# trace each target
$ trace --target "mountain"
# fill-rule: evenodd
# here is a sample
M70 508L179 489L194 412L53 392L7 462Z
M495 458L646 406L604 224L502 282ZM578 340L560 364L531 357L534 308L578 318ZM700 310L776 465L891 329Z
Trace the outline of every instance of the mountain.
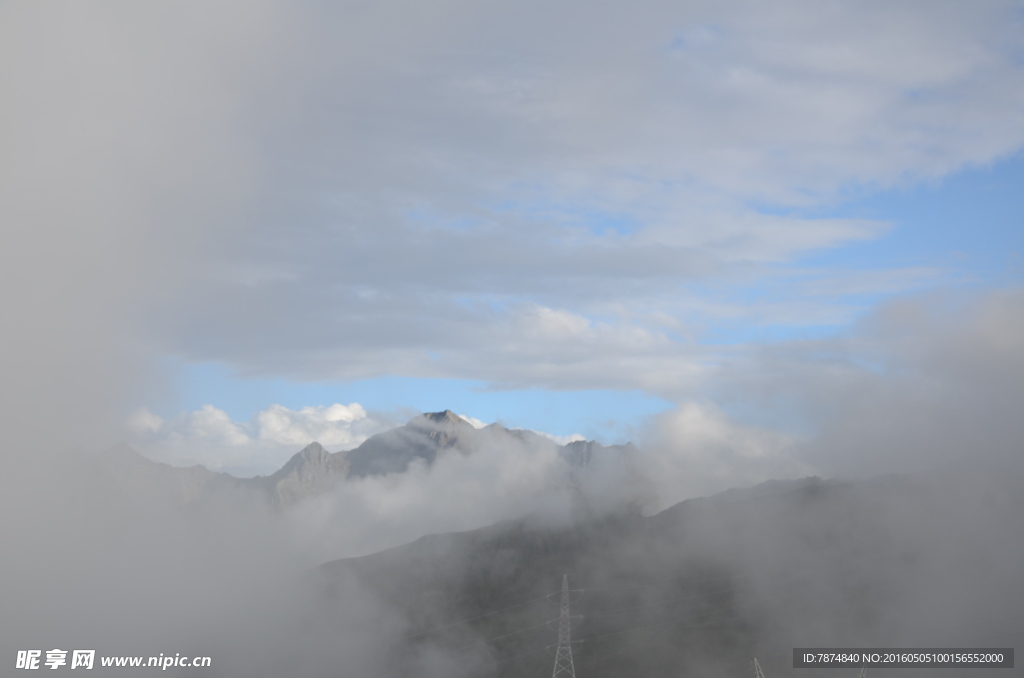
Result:
M200 465L183 468L152 461L143 457L126 445L121 444L101 453L78 471L88 474L93 483L130 496L141 497L157 497L177 506L192 503L200 499L209 486L228 484L238 480L226 474L214 472Z
M333 483L343 480L349 476L349 462L344 453L329 454L319 443L314 442L295 455L279 470L264 480L265 490L270 496L274 507L285 508L296 503L306 497L329 489Z
M170 497L178 504L191 503L219 492L248 491L263 495L275 508L285 509L308 497L326 491L336 483L351 479L405 472L415 462L429 466L447 455L469 455L489 448L515 453L530 449L549 449L565 459L571 471L563 482L579 490L599 471L613 470L623 486L639 485L639 476L631 462L637 451L631 444L608 446L589 441L577 441L561 446L544 436L528 430L508 429L497 423L479 429L449 410L418 415L404 425L371 437L352 450L330 453L315 441L294 455L281 469L268 476L237 478L198 466L182 469L149 461L125 446L110 454L105 463L129 486L134 485L138 491L157 491Z
M397 676L428 675L428 663L461 667L458 676L516 678L546 674L554 663L560 581L567 572L573 593L573 652L577 674L595 678L629 675L751 676L749 661L757 655L767 675L813 677L852 675L856 669L824 671L791 668L793 647L1009 647L1024 639L1024 577L1017 566L1024 554L1022 472L955 469L929 475L884 477L854 482L823 481L816 478L766 485L683 502L651 517L627 510L557 527L535 515L464 533L427 536L407 545L368 556L326 563L318 570L326 601L348 582L380 599L405 620L404 634L392 642L382 674ZM903 668L900 675L927 675Z
M490 447L513 449L517 447L548 448L556 450L574 467L583 468L614 457L633 454L637 451L633 444L606 446L590 441L575 441L561 446L544 436L529 430L507 428L497 423L478 429L451 411L447 410L441 412L427 413L414 418L406 425L372 437L356 448L346 453L350 464L350 478L406 471L411 463L421 460L428 465L432 464L441 456L448 454L470 454L475 451Z
M449 410L441 412L423 414L413 419L404 426L373 436L356 448L346 453L350 464L349 473L352 477L404 472L413 461L420 459L431 465L439 455L454 452L466 454L480 447L481 437L476 428Z

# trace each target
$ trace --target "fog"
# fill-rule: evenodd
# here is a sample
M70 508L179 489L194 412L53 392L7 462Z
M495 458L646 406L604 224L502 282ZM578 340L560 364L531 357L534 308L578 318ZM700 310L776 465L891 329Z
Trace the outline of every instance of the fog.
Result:
M0 9L0 285L2 478L0 533L6 545L0 579L0 662L22 649L96 649L99 655L208 655L212 669L167 671L167 675L252 676L386 675L416 619L390 596L353 575L335 575L325 593L322 563L527 516L536 530L566 531L629 506L649 517L682 501L768 481L812 476L865 483L852 497L808 518L798 502L762 512L713 510L675 542L655 546L627 536L582 574L595 589L642 560L645 582L670 579L681 555L717 564L737 581L738 609L761 622L750 646L780 675L793 644L1003 645L1021 639L1020 441L1024 438L1024 294L1016 287L912 293L924 273L897 271L891 299L826 339L777 342L742 352L674 339L693 328L664 319L703 303L680 291L684 285L749 280L808 251L872 238L890 226L872 221L768 216L748 206L760 200L794 205L834 199L848 185L893 185L1004 157L1021 146L1020 70L1013 67L1012 3L994 3L988 12L874 8L858 22L788 3L777 25L753 5L650 5L648 14L569 5L550 21L546 5L515 11L446 3L435 10L344 5L99 3L88 5L9 4ZM221 362L250 375L345 379L394 374L480 379L506 387L643 389L679 404L649 423L635 455L576 478L551 446L491 447L392 475L353 480L281 512L241 490L186 507L129 492L96 464L97 455L126 436L123 424L140 403L174 402L173 377L160 368L165 357ZM426 641L409 675L489 675L497 655ZM708 104L665 95L669 75L637 66L652 33L672 60L705 49L707 70L687 70L688 83ZM339 430L322 412L286 413L287 424L242 432L281 445L302 425L346 448L379 429ZM857 315L828 295L808 312L811 322ZM216 444L168 451L167 461L213 460ZM917 85L944 96L908 104L892 94ZM582 219L593 211L619 215L636 233ZM795 578L808 587L796 604L778 585ZM722 44L718 23L737 35L779 38ZM874 490L885 474L903 474L896 494ZM921 138L911 118L943 131ZM657 32L670 19L688 27L675 34ZM477 567L452 551L453 571ZM761 77L731 77L756 61ZM252 468L228 453L223 468ZM831 533L851 537L842 549L828 542ZM753 317L794 309L751 308ZM918 24L913 33L878 28Z
M216 663L208 675L395 675L490 675L501 667L501 655L427 639L396 669L394 652L419 622L393 591L366 584L354 574L332 578L326 598L317 566L331 559L374 553L431 534L458 532L525 517L533 529L564 535L626 505L651 516L679 501L768 480L820 475L848 489L837 495L786 495L790 486L764 486L753 499L730 493L659 516L661 528L624 532L574 564L573 572L592 593L581 637L606 631L599 609L625 601L601 590L636 586L646 591L645 616L631 617L626 629L661 620L663 601L695 566L734 583L734 610L753 624L748 651L775 675L788 675L789 650L797 646L1011 646L1020 639L1021 483L1024 471L1012 442L1020 424L1001 407L1016 391L1024 344L1012 331L1021 315L1017 293L998 292L967 301L950 314L927 298L902 302L901 321L917 309L929 329L918 342L908 339L906 325L884 308L847 338L841 378L826 373L804 402L777 368L778 354L762 358L760 392L784 394L811 412L823 412L817 430L790 434L742 423L707 404L686 404L657 420L629 463L598 466L576 480L553 444L511 445L498 439L473 453L443 455L431 466L415 461L405 473L350 479L279 514L260 496L237 490L184 508L156 497L135 496L97 468L90 455L49 454L37 444L11 466L22 472L5 493L4 534L15 547L5 559L5 652L36 646L93 648L105 653L210 655ZM454 543L434 556L453 577L494 571L489 557ZM687 666L722 675L743 674L694 650ZM852 356L865 341L894 377ZM643 661L672 657L672 645L653 643ZM459 611L458 603L437 602L436 619L443 622ZM787 365L810 362L820 345L798 360L795 346L783 351ZM804 372L794 377L796 385L814 384ZM594 649L579 648L581 668ZM866 451L852 464L849 449Z

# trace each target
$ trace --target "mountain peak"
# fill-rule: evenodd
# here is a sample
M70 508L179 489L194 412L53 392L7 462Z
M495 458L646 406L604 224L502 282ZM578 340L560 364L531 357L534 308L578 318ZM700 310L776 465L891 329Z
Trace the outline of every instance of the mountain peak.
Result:
M464 419L450 410L447 409L441 412L425 413L421 416L432 423L441 424L447 423L454 424L468 424L468 422Z
M301 450L298 454L299 455L304 458L316 457L324 455L326 451L320 443L316 441L314 441Z
M344 453L329 453L319 442L312 442L291 458L282 468L267 478L265 482L271 494L272 501L280 508L285 508L296 503L305 497L320 491L334 482L347 476L348 470L348 462Z
M467 431L476 429L468 421L450 410L446 410L438 412L430 412L419 415L408 422L407 426L415 429L435 431L445 431L450 433Z
M312 442L300 451L292 456L279 470L269 477L275 481L297 472L301 472L303 469L312 468L324 465L331 456L318 442Z
M356 477L401 472L405 471L413 460L422 459L429 465L433 463L438 454L454 448L464 453L479 445L478 434L474 426L450 410L424 413L413 418L405 425L371 437L346 454L350 464L350 475Z

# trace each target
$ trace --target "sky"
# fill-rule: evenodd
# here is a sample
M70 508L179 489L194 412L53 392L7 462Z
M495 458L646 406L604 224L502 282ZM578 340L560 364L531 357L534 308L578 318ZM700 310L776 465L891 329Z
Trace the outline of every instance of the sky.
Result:
M353 675L372 675L361 653L390 658L386 637L403 638L407 622L352 581L326 617L309 616L308 572L328 558L365 554L420 538L543 513L545 496L572 507L564 460L547 443L525 454L498 447L347 483L280 514L246 493L179 512L152 490L153 468L125 454L89 455L124 441L150 459L249 476L270 473L312 440L342 451L425 410L450 409L474 420L638 445L621 464L650 484L650 512L731 489L786 478L858 479L901 473L944 500L947 513L933 514L911 494L889 510L866 497L863 508L870 525L904 525L932 546L895 568L922 604L902 619L994 619L1020 585L1018 473L1024 429L1024 288L1021 277L1024 153L1024 4L1018 0L728 0L635 0L629 3L545 2L246 0L121 3L0 3L0 466L0 534L8 548L0 577L0 655L27 648L94 647L102 654L210 653L229 675L322 674L343 660ZM804 558L772 535L711 530L785 570ZM822 573L887 570L867 549ZM963 602L945 595L967 571L989 598ZM622 488L619 466L595 477L599 494ZM971 544L940 538L951 523ZM882 529L883 542L898 543L903 531Z
M415 3L381 5L257 2L239 6L66 7L53 16L28 6L4 9L13 31L5 43L5 217L10 333L31 326L8 352L11 370L27 375L17 397L31 402L40 430L59 416L69 439L126 437L155 458L248 473L271 471L313 435L342 450L421 411L449 409L479 420L614 443L643 439L662 418L704 407L750 425L802 436L826 427L801 389L773 382L771 399L734 385L767 370L764 355L802 350L805 368L824 353L871 373L897 368L858 348L895 303L934 308L939 298L966 300L936 323L946 327L1021 285L1024 158L1024 16L1020 2L702 2L648 1L640 5Z

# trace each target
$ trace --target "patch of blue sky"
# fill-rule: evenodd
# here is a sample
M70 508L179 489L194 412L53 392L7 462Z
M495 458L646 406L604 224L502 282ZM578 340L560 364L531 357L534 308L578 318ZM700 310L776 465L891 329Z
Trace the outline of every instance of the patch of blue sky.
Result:
M987 166L968 168L944 178L855 196L840 204L812 209L788 209L759 206L761 212L806 218L870 219L890 223L892 228L875 238L811 252L780 267L780 275L748 287L718 292L721 302L750 309L743 320L720 320L707 323L699 343L724 345L821 338L840 332L879 303L894 296L934 288L971 285L996 286L1024 283L1024 152ZM757 307L762 304L779 306L829 302L834 307L829 322L815 322L816 314L808 313L805 320L758 321ZM865 288L856 283L873 275L880 276ZM841 284L827 285L845 278L851 286L845 293Z
M527 428L562 436L577 434L608 444L625 442L636 437L636 427L648 417L671 408L669 401L636 391L593 390L585 391L497 390L482 381L391 376L350 382L298 382L285 379L242 377L223 364L211 363L194 364L168 359L166 364L176 377L178 396L161 411L154 408L155 413L168 418L210 404L223 410L235 421L245 421L272 403L293 409L337 403L348 404L357 402L365 408L395 416L398 420L415 412L450 410L488 423L498 421L511 428Z
M824 339L839 335L847 325L838 323L796 324L771 324L743 321L715 323L700 335L699 344L709 346L740 346L777 343L791 341L804 341Z
M705 309L696 308L688 318L696 343L705 346L731 346L767 344L785 341L822 339L843 333L865 313L897 292L908 292L926 288L932 279L928 271L910 275L882 276L880 280L865 279L862 271L815 269L782 269L775 275L766 275L754 283L729 288L704 291L701 296L706 305Z
M732 314L696 316L692 319L702 329L697 335L697 343L704 345L730 345L772 343L781 341L822 339L843 333L878 305L895 297L963 283L964 277L953 270L934 267L887 269L852 268L846 261L844 267L826 268L819 263L815 268L782 270L778 276L765 278L755 284L719 291L705 298L721 307L734 310Z
M1021 282L1021 258L1024 254L1024 153L1020 153L987 166L968 168L943 178L857 196L837 206L787 213L811 218L819 217L869 219L889 222L893 226L880 237L810 254L799 261L801 266L815 267L876 269L916 266L935 266L960 271L983 283L998 284Z
M910 186L857 194L839 204L814 209L786 210L763 207L763 211L809 218L852 218L885 221L894 226L877 238L813 252L778 268L778 274L740 288L697 291L704 302L740 309L735 315L696 312L697 342L708 345L752 345L825 338L845 331L856 319L886 298L915 289L971 282L989 285L1020 284L1024 277L1024 154L1018 154L988 166L969 168L941 179ZM670 402L638 392L596 391L493 390L481 381L387 377L346 383L304 382L239 377L225 365L169 362L169 370L178 377L178 397L156 412L165 417L211 404L224 410L234 419L242 422L274 402L294 409L310 405L358 402L368 409L396 413L450 409L487 422L501 420L506 426L539 429L557 435L580 434L609 443L636 437L632 428L647 417L670 408ZM867 291L853 286L848 294L840 288L826 295L814 287L818 281L861 273L893 271L915 267L937 271L936 275ZM627 218L550 205L535 207L538 219L545 208L557 207L582 224L589 220L592 231L627 232L636 226ZM523 210L523 205L504 205L504 209ZM504 308L500 301L492 301L494 311ZM823 310L827 313L801 312L801 308Z

